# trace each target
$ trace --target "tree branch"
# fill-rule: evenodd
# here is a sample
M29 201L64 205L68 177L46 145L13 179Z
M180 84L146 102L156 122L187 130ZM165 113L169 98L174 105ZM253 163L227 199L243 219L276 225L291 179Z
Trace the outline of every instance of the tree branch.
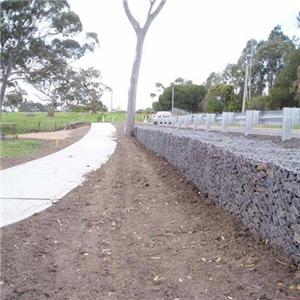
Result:
M153 12L151 12L153 7L156 2L156 0L150 0L150 7L148 13L146 22L142 30L146 33L150 25L154 19L159 13L165 4L166 2L166 0L161 0L161 1L157 7Z
M139 24L132 14L130 10L128 5L128 1L127 0L123 0L123 6L126 14L129 20L137 34L140 32L141 28Z

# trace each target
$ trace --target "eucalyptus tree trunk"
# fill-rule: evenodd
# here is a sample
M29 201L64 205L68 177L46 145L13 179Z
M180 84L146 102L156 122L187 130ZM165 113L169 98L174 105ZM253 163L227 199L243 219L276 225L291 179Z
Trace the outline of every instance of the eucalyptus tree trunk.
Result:
M4 100L5 94L7 83L7 76L3 76L2 81L0 84L1 84L0 89L0 122L1 120L2 115Z
M11 71L11 67L9 66L7 70L4 70L4 67L2 68L1 73L2 73L1 76L0 93L0 123L2 119L2 114L4 102L4 99L7 86L9 75Z
M143 37L137 39L135 58L134 61L131 74L130 85L128 98L127 111L126 133L128 135L133 135L134 122L135 118L136 102L137 87L139 74L140 67L142 55L144 39L144 35Z
M142 56L144 40L149 27L154 19L158 14L166 2L166 0L161 0L157 3L157 0L149 0L149 7L147 17L144 25L142 28L141 26L134 17L131 12L128 5L128 0L123 0L123 4L125 12L129 20L135 31L137 40L135 57L132 69L128 98L127 113L127 118L125 130L125 135L133 135L134 131L134 125L136 105L136 99L138 80ZM158 5L154 8L156 2Z

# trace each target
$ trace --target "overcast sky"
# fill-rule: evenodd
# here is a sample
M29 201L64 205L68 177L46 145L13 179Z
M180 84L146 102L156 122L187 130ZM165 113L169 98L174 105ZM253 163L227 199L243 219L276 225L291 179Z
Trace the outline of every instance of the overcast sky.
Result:
M252 37L258 40L267 39L269 33L276 24L281 25L285 33L291 37L300 33L296 25L296 17L300 8L300 0L254 0L250 1L230 0L168 0L161 12L153 22L146 36L138 86L137 109L151 107L151 98L149 94L155 91L155 83L160 82L167 85L175 79L181 77L191 80L195 83L199 84L203 83L209 74L214 71L218 72L223 70L227 63L235 63L247 41ZM100 47L92 54L87 55L81 63L82 67L93 66L101 71L103 82L112 87L113 91L113 107L127 109L127 102L130 74L135 51L136 36L123 10L122 0L69 0L72 9L80 16L85 31L93 31L97 33L100 41ZM149 0L129 0L129 4L136 18L142 22ZM105 104L109 107L110 94L107 92L103 99Z

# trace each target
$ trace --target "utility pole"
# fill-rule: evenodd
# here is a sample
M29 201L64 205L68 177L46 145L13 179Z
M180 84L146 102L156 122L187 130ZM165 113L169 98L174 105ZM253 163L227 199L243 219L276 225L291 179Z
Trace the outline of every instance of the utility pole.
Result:
M246 59L245 66L245 74L244 85L243 98L242 109L242 113L245 113L246 102L248 97L248 63Z

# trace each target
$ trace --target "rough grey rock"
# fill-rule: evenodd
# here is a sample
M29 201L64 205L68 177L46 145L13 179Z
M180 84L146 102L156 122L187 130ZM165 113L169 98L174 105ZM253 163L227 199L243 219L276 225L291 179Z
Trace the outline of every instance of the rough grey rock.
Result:
M210 132L142 125L135 128L135 136L143 144L158 155L165 158L169 163L180 170L188 180L192 181L203 194L213 195L210 199L216 204L238 216L244 224L258 232L263 238L267 239L272 243L280 246L297 261L300 261L300 149L289 149L273 142L246 138L242 136L231 136L216 132Z

